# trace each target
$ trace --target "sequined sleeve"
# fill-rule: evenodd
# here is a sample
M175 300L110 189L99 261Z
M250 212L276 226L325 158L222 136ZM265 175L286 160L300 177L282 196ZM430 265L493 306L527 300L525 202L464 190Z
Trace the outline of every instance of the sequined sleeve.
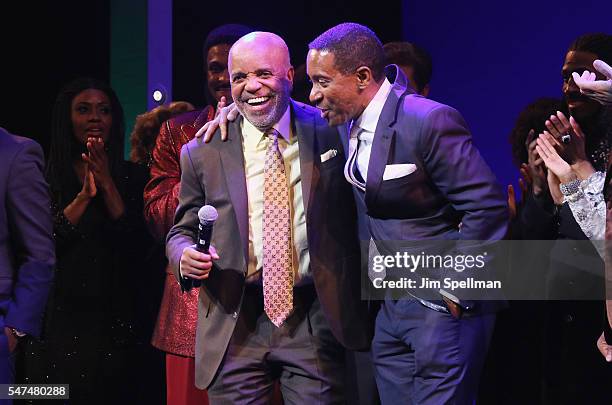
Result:
M51 210L53 217L53 234L55 239L57 252L59 252L73 241L83 238L82 234L75 225L70 222L56 203L52 201L51 206Z
M605 178L605 173L601 172L595 172L588 178L581 182L579 190L575 193L565 198L568 203L575 219L585 235L591 240L598 241L604 239L605 228L606 206L603 194L603 189Z
M162 126L154 148L152 154L152 163L150 173L151 177L144 191L144 202L145 204L144 213L147 224L156 239L163 241L167 233L173 224L174 215L178 202L178 194L180 182L180 165L176 150L173 146L172 136L169 125L169 122L165 122Z

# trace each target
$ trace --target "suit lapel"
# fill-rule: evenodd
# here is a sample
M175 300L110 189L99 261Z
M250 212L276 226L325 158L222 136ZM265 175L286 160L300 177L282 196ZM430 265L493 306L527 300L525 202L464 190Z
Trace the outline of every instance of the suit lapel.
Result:
M228 139L224 144L219 140L219 145L218 150L221 158L222 170L225 176L226 183L238 225L243 251L245 258L245 263L248 263L248 206L246 184L244 161L244 156L242 148L242 136L240 132L242 117L239 117L235 122L229 123L228 130Z
M373 204L376 200L382 184L384 171L389 160L389 156L390 150L395 134L394 126L396 121L398 108L402 98L406 93L406 87L401 83L395 82L381 112L375 132L368 167L368 173L366 183L366 191L365 196L366 204Z
M394 129L384 126L381 128L383 122L379 120L373 141L368 168L365 198L367 204L373 203L376 199L380 189L385 168L389 158L390 145L391 145L394 135Z
M305 213L307 219L309 211L308 209L312 190L315 189L319 178L318 170L314 170L314 166L320 164L315 154L316 149L315 140L315 125L314 116L306 111L294 102L291 105L294 118L295 128L299 146L299 153L302 193Z
M348 161L349 157L349 138L348 123L338 125L337 129L338 129L339 134L342 145L345 152L345 156Z

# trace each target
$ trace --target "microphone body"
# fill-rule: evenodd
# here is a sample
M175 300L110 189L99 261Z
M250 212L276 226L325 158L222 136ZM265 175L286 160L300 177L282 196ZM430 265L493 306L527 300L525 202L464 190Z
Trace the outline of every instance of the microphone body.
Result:
M203 221L205 222L200 221L198 228L198 233L196 246L196 250L200 251L200 252L208 254L210 246L210 241L212 234L213 229L214 221Z
M210 243L213 230L213 226L218 217L217 209L210 205L204 205L198 212L199 223L198 226L198 232L196 244L196 250L205 254L209 254ZM191 285L186 289L188 290L194 287L198 289L201 285L201 280L189 279L191 281Z

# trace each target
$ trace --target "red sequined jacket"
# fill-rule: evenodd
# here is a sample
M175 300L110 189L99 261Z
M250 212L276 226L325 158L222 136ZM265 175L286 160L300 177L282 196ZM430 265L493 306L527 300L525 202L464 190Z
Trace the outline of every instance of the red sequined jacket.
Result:
M163 123L153 151L150 179L144 190L144 213L149 229L158 240L164 241L167 233L173 225L174 215L177 206L180 181L180 153L182 146L191 140L193 131L184 131L185 126L191 126L198 129L214 117L214 108L209 106L201 110L193 111L182 114ZM183 293L172 272L168 267L162 301L152 340L154 346L166 352L190 357L194 356L195 335L197 319L197 305L199 288Z

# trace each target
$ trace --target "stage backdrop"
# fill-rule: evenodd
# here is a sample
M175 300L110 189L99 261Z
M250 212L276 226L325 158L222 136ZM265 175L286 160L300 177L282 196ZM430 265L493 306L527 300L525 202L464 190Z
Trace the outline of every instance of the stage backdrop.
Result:
M516 183L518 172L511 163L510 147L507 139L518 113L530 102L542 96L561 97L561 69L567 47L579 35L591 32L612 33L612 19L606 2L589 0L585 1L515 0L510 2L468 1L455 2L442 0L416 1L405 0L404 37L427 48L432 55L434 66L430 97L454 107L463 113L481 151L503 184Z
M308 42L325 29L343 21L354 21L370 26L383 42L404 39L420 44L432 54L434 65L431 98L449 104L463 113L473 133L477 144L503 184L516 182L518 173L512 165L507 138L518 112L528 103L541 96L561 96L561 67L566 48L573 39L583 33L601 31L611 33L610 11L605 2L588 0L579 2L540 0L516 0L511 2L431 0L427 1L401 0L386 1L334 0L294 1L273 0L263 3L242 0L210 2L195 0L174 0L171 22L171 58L154 60L156 64L168 63L172 69L169 92L174 100L187 100L200 107L205 104L203 70L202 43L209 30L221 24L235 22L278 33L288 41L294 66L304 63ZM63 84L78 76L88 75L111 81L116 85L129 114L126 118L128 135L135 115L146 109L148 96L143 75L137 80L117 80L138 69L146 76L147 42L143 24L150 10L142 6L142 17L123 20L123 26L118 26L117 12L128 8L117 9L117 0L90 2L68 0L61 2L42 2L33 14L29 3L11 2L2 9L9 23L0 25L6 57L2 64L3 106L0 110L0 125L16 133L34 138L47 147L51 111L56 94ZM134 43L137 36L143 49L131 50L125 46ZM160 31L160 21L171 21L165 16L152 20ZM137 55L142 59L134 63L127 61ZM158 4L166 4L164 0L146 0Z

